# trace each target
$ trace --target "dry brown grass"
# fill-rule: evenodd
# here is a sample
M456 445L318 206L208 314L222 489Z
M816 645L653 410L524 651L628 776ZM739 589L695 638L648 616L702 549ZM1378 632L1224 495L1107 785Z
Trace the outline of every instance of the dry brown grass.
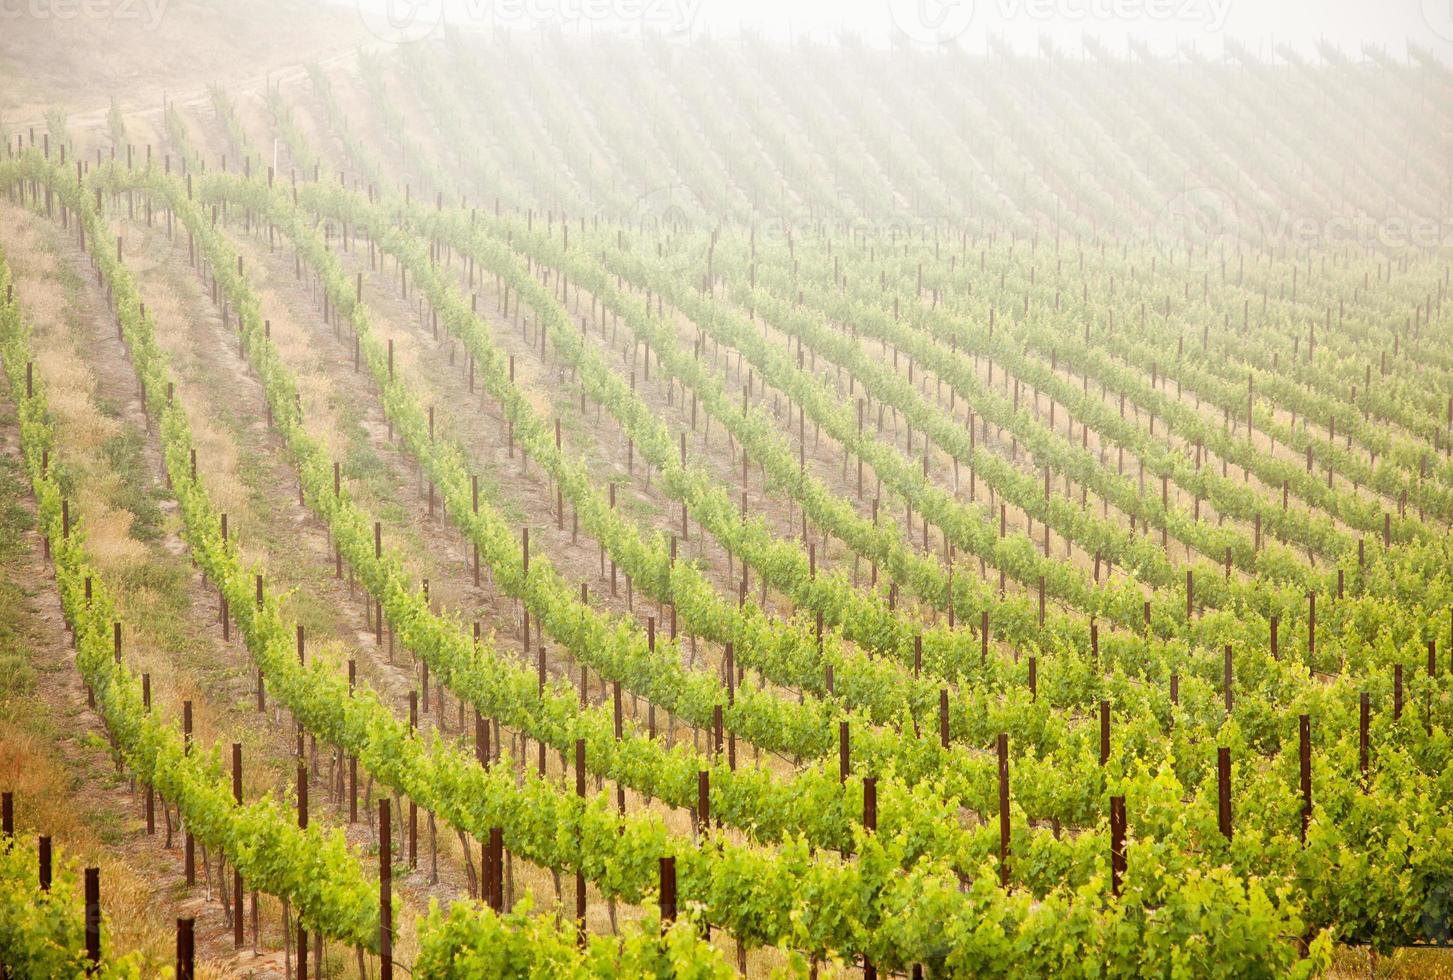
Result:
M32 223L16 222L6 242L24 258L14 264L16 284L35 332L32 344L36 373L44 380L59 444L66 447L66 462L78 485L87 488L71 504L86 530L88 543L102 571L116 570L141 559L144 549L131 537L132 513L111 506L118 479L98 458L103 446L123 430L120 422L97 408L97 382L64 324L73 313L63 283L57 278L58 260Z
M48 334L33 345L36 371L45 381L50 408L60 435L69 444L84 452L92 452L120 432L120 423L103 415L94 406L95 382L89 370L69 342L63 338ZM27 289L27 307L37 310L37 319L43 319L43 313L28 301L32 291Z
M98 497L84 497L77 501L86 536L87 546L98 569L102 574L123 572L146 558L146 548L131 535L134 517L131 513L110 507ZM114 482L117 478L108 474L105 481Z
M1326 975L1329 980L1353 980L1357 978L1379 978L1383 980L1446 980L1453 977L1453 949L1412 948L1398 950L1387 956L1380 956L1364 948L1340 947L1334 951L1332 966Z
M41 684L16 714L0 727L0 785L15 794L17 825L23 834L48 834L55 843L58 858L101 869L103 911L107 917L106 941L110 948L142 953L152 965L164 962L172 935L156 914L156 881L143 862L136 862L124 839L125 828L136 823L135 811L116 806L117 791L106 789L112 778L109 761L98 744L84 745L63 733L83 731L84 722L79 710L80 695L68 666L58 620L41 622L39 608L28 604L10 613L26 621L34 644L29 652Z
M177 399L186 412L198 458L198 468L208 492L221 512L241 514L248 505L248 493L239 473L239 457L233 438L214 424L206 407L213 401L188 381L187 371L175 371ZM155 318L158 328L155 333L159 343L173 364L184 364L194 357L191 340L188 332L189 316L173 289L147 288L148 310Z
M316 439L330 458L342 460L347 450L347 437L335 426L327 423L338 395L336 387L325 373L320 371L299 371L295 376L309 435ZM309 365L321 355L316 344L303 326L297 323L291 315L285 298L275 290L263 289L259 292L262 308L269 318L271 339L286 363L296 365Z

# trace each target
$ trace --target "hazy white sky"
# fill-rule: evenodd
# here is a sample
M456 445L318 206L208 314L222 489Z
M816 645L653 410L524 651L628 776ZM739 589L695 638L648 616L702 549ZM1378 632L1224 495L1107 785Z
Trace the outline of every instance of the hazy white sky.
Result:
M1274 41L1308 49L1321 37L1354 51L1365 41L1393 46L1400 52L1407 37L1428 46L1453 44L1453 0L851 0L701 0L697 27L730 32L747 23L773 33L831 33L846 27L868 39L884 41L896 34L927 44L947 35L974 50L983 50L989 36L1000 36L1017 48L1032 49L1046 35L1062 48L1078 50L1082 35L1094 35L1115 49L1124 50L1126 37L1140 38L1165 51L1180 43L1192 43L1209 52L1219 52L1223 35L1253 44Z
M1194 45L1209 56L1220 53L1223 39L1230 36L1268 54L1271 43L1288 44L1307 52L1323 37L1353 54L1367 41L1401 55L1408 40L1453 59L1453 0L335 0L357 6L378 33L415 33L442 18L453 24L528 29L541 24L556 24L573 33L607 32L636 34L642 29L679 34L731 36L748 29L773 38L802 37L829 39L848 31L875 47L898 41L930 46L952 42L982 52L990 37L999 37L1018 50L1032 50L1046 37L1064 51L1079 51L1081 38L1091 34L1116 51L1125 51L1128 37L1142 39L1163 53L1182 45Z

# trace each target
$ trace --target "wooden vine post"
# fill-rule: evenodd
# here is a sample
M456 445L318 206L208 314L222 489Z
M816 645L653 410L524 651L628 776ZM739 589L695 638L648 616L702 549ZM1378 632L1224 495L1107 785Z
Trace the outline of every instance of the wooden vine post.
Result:
M659 859L659 903L661 924L663 931L670 928L677 916L677 886L675 856L664 856Z
M175 980L195 980L194 918L187 917L176 919L176 957Z
M1361 692L1359 696L1359 771L1362 791L1366 793L1369 764L1370 695L1366 692Z
M41 891L49 891L52 884L53 869L52 840L49 835L40 835L38 839L37 847L38 859L38 881Z
M185 881L188 887L195 886L195 840L189 826L184 830L184 864ZM185 754L190 754L192 741L192 701L187 700L183 702L183 737Z
M1230 787L1231 772L1230 749L1226 747L1218 747L1217 752L1218 829L1229 841L1232 837L1231 785Z
M1007 733L1000 732L997 737L997 762L1000 842L1000 881L1002 887L1008 887L1009 881L1008 859L1010 839L1009 784L1009 766Z
M349 824L356 823L358 819L357 764L358 760L356 754L351 754L348 759L349 809ZM353 697L356 686L356 659L348 659L348 683L349 697Z
M149 781L145 787L144 809L146 824L146 832L148 836L155 836L155 793L153 785ZM142 673L142 686L143 708L145 712L149 714L151 709L151 686L149 673Z
M243 884L240 872L234 864L233 888L233 936L235 948L241 949L244 941L244 926L242 914L243 896ZM239 808L242 804L242 744L235 741L232 745L232 779L234 802Z
M99 867L84 868L84 899L85 903L84 936L86 958L91 962L93 970L99 966L101 959L100 930L101 921L100 898Z
M1308 714L1299 714L1299 777L1302 802L1300 841L1305 844L1312 813L1311 757L1310 734L1310 719Z
M411 798L409 803L408 822L408 860L410 869L417 869L417 841L418 815L417 802ZM411 737L416 733L418 726L418 692L414 690L409 691L409 729Z
M1099 706L1100 738L1099 747L1099 762L1102 767L1108 763L1110 755L1110 701L1102 700Z
M577 941L583 948L586 942L587 906L586 885L582 866L577 862L575 877L575 915L577 927ZM586 744L584 738L577 738L575 744L575 789L577 798L584 802L586 795L586 771L585 766Z
M380 980L393 980L392 936L392 841L390 821L391 805L386 796L379 800L379 835L380 937L379 941L380 957Z
M1127 859L1125 846L1126 822L1125 796L1111 796L1110 803L1111 859L1112 873L1112 894L1118 898L1121 893L1123 879L1126 871Z
M949 705L949 695L947 687L939 689L939 728L940 744L943 749L948 749L950 742Z
M307 767L303 759L299 758L297 769L297 818L298 826L302 831L308 828L308 776ZM298 980L307 980L308 972L307 962L308 948L308 937L300 917L297 929ZM318 968L320 975L323 967L320 961ZM298 626L300 638L302 627Z

